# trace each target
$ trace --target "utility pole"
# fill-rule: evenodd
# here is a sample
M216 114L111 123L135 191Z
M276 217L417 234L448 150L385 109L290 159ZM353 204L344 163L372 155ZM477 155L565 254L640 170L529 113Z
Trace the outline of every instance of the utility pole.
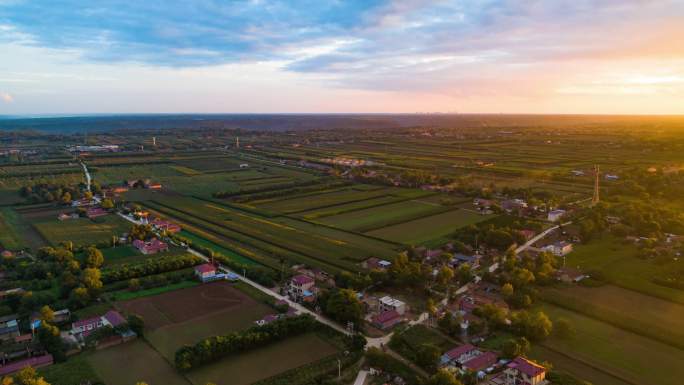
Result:
M597 163L594 167L594 190L592 200L592 206L594 206L599 203L600 198L599 193L599 189L600 171L599 166Z

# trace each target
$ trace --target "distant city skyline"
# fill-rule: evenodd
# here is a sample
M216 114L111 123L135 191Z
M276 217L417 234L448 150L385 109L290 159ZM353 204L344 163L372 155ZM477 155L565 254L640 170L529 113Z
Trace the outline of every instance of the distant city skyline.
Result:
M104 0L95 2L71 0L42 1L0 0L0 115L122 113L406 113L420 112L574 114L684 114L684 1L671 0L537 1L475 0L453 1L246 1L242 2L202 1L134 2Z

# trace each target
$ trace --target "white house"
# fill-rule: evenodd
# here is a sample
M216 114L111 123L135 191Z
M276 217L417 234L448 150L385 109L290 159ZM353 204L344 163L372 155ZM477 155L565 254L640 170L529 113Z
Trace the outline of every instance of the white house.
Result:
M559 241L552 244L545 246L542 250L550 252L557 256L564 256L568 254L573 251L573 244L565 241Z
M379 312L381 313L391 311L396 311L400 315L404 315L406 310L406 304L398 299L393 298L389 296L385 296L379 299Z
M556 222L560 220L566 213L566 211L565 210L557 209L558 210L553 210L548 213L547 219L552 222Z

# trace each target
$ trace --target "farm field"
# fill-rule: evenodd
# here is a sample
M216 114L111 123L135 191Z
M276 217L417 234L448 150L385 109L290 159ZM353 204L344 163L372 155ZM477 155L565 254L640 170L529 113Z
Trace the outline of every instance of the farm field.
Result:
M378 229L365 233L372 236L396 242L400 242L409 245L436 245L444 241L447 236L459 228L494 218L496 216L490 215L481 215L474 212L461 209L457 209L446 212Z
M54 220L34 223L34 228L52 245L57 245L59 242L69 240L73 241L75 246L84 245L90 245L105 242L111 242L113 235L120 235L130 229L131 225L122 218L117 215L106 215L108 216L92 219L84 218L72 219L64 221Z
M396 253L381 241L373 240L362 235L348 233L288 218L267 218L216 203L189 198L169 198L144 204L163 214L174 217L225 237L225 238L260 249L268 255L274 252L294 261L309 263L313 260L320 266L329 265L328 269L335 268L355 271L359 269L357 262L383 251L383 256ZM319 242L311 242L312 237Z
M319 222L343 229L364 232L400 223L446 211L447 208L438 204L416 200L412 200L401 202L388 204L326 217L318 220Z
M336 348L314 333L310 333L288 338L275 344L229 357L189 372L187 376L191 381L193 385L204 385L210 382L220 385L247 385L270 377L294 368L314 362L338 352Z
M10 209L2 209L0 212L0 246L7 249L14 250L19 249L23 247L23 242L20 235L16 230L10 223L9 218L5 216L5 212Z
M558 306L581 313L625 329L637 331L659 341L684 348L684 305L671 302L612 285L605 285L600 287L590 288L575 286L559 289L545 289L542 296L546 301Z
M553 336L542 344L546 348L561 352L576 361L588 363L602 371L616 377L639 384L677 385L684 374L684 368L681 364L684 359L684 351L656 341L624 330L594 319L548 304L542 304L541 309L554 321L561 317L569 320L574 326L576 330L576 336L570 339L563 339ZM582 377L584 373L574 372L575 376Z
M378 187L371 189L360 189L356 187L346 187L338 189L292 196L276 199L271 199L264 201L256 201L249 204L261 209L288 214L356 202L390 195L395 189Z
M176 350L185 344L193 344L203 338L213 335L219 335L253 326L253 322L267 314L274 313L274 310L263 304L256 301L242 292L234 288L228 282L217 282L176 290L153 296L139 298L127 301L119 302L115 305L127 312L141 315L146 323L146 337L150 342L163 356L172 361Z
M188 381L175 370L170 363L161 356L149 345L145 341L138 339L133 341L98 351L88 356L88 360L97 374L106 385L122 385L135 384L142 381L152 385L156 384L171 385L191 385Z
M193 242L193 245L197 245L208 248L236 262L247 265L257 265L258 263L253 260L243 256L239 254L232 250L228 249L186 230L182 230L177 234Z
M626 242L611 236L605 236L598 239L594 239L585 245L577 245L572 253L567 256L567 265L577 267L585 271L597 270L601 271L610 283L653 296L678 303L684 304L684 291L658 285L652 282L651 278L658 275L664 270L681 268L681 262L672 262L659 267L650 261L637 258L638 250L631 242Z

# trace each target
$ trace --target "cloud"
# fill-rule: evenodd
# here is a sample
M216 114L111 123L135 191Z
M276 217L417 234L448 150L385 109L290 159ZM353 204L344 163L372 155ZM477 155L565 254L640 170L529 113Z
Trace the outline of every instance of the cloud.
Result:
M14 101L14 99L12 95L8 93L2 92L0 92L0 100L1 100L6 103L13 103Z

